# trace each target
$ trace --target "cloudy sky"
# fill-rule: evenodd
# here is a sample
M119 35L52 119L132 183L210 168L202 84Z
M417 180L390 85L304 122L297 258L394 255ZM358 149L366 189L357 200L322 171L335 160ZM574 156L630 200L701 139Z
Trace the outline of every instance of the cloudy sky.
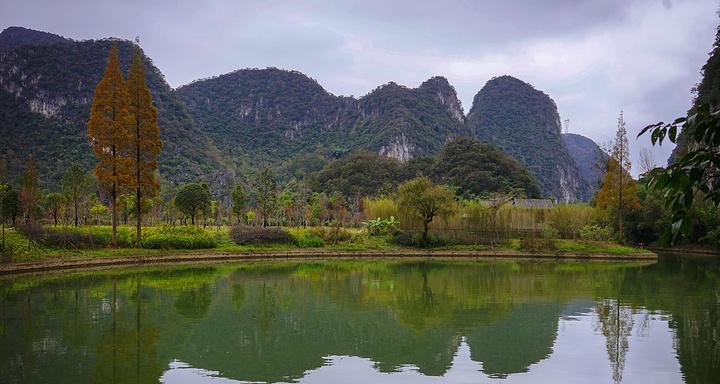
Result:
M634 141L634 133L648 123L675 118L687 111L691 98L690 92L710 51L718 22L718 0L553 0L537 1L429 0L287 1L189 0L167 1L140 0L124 1L84 0L0 0L0 28L16 25L57 33L77 40L113 36L131 39L139 35L143 47L175 88L199 78L225 73L239 68L271 66L305 72L334 94L361 96L389 80L414 87L433 75L444 75L455 87L467 113L478 90L493 76L508 74L526 81L550 95L557 102L562 120L569 119L569 131L582 134L602 143L613 138L619 111L624 110L635 158L642 147L650 147L646 140ZM671 148L654 149L657 162L663 164Z

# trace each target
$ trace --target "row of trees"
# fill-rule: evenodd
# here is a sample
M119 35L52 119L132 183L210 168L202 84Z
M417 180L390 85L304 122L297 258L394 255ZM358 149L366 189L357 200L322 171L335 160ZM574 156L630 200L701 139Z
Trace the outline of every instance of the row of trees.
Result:
M133 191L135 195L137 240L142 238L142 207L144 199L155 195L160 187L155 174L157 167L157 158L162 147L159 128L157 122L157 111L152 102L152 95L145 82L145 73L139 47L136 48L132 64L126 82L121 71L117 46L113 45L110 52L107 66L102 79L96 87L88 123L88 135L95 155L98 160L95 170L98 186L109 195L111 211L112 235L112 244L117 245L116 227L118 219L117 210L117 200L122 192Z

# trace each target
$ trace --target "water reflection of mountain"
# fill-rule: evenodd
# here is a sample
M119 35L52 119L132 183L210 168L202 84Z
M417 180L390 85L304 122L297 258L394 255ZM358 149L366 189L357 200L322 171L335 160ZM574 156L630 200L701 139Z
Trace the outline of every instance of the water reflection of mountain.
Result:
M446 374L464 337L471 356L489 376L503 377L524 371L551 355L560 319L591 311L598 299L620 297L624 305L664 310L672 314L671 326L677 330L679 360L688 382L706 382L718 372L718 342L711 336L719 330L717 304L710 299L720 293L718 268L692 264L651 266L599 263L446 263L348 262L342 263L231 266L119 272L95 272L68 276L0 282L0 382L104 382L156 382L171 362L177 360L237 380L273 382L296 379L325 364L325 356L359 356L376 362L376 369L387 373L411 364L426 376ZM611 326L602 335L614 338Z

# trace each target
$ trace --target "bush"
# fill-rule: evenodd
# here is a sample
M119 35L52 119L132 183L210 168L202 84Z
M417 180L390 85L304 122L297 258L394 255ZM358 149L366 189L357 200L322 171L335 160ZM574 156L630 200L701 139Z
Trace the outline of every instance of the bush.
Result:
M16 229L31 240L48 247L56 248L77 249L90 249L108 247L111 243L111 234L110 230L103 227L92 227L91 229L81 228L67 228L60 230L53 228L42 227L41 225L34 224L18 225ZM119 230L117 234L118 242L118 246L128 246L130 243L126 232Z
M271 228L255 227L242 225L238 225L231 228L229 233L231 238L239 245L275 244L292 244L294 241L292 236L286 232L278 228Z
M558 247L556 241L553 239L541 239L527 238L521 240L520 249L529 251L533 252L542 251L557 251Z
M142 248L161 249L194 249L213 248L217 246L216 239L201 228L192 226L184 226L178 227L164 226L146 230L141 241Z
M612 231L607 227L603 227L596 225L585 225L580 231L580 239L587 241L609 241L613 239Z
M432 234L428 234L428 240L426 244L423 244L421 233L415 233L403 231L398 231L391 237L391 242L397 245L412 247L440 247L450 245L450 241L445 237Z
M295 238L297 246L301 248L317 248L326 246L324 240L320 237L314 234L308 233L303 233Z

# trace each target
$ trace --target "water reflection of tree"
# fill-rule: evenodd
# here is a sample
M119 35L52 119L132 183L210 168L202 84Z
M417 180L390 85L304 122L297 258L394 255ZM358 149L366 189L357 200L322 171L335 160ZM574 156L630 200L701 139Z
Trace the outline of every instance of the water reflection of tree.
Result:
M159 335L158 329L148 319L143 310L143 300L141 292L142 279L138 276L135 280L134 292L128 294L128 297L121 297L118 292L117 282L113 281L111 294L110 321L110 326L100 337L96 350L97 356L96 365L93 371L93 383L156 383L162 374L164 366L159 360L156 345ZM130 314L134 305L134 317Z
M613 381L617 383L621 382L627 353L629 348L629 340L633 327L633 314L631 309L622 305L618 299L602 299L596 305L596 310L600 323L600 330L606 339L606 345L612 371Z

